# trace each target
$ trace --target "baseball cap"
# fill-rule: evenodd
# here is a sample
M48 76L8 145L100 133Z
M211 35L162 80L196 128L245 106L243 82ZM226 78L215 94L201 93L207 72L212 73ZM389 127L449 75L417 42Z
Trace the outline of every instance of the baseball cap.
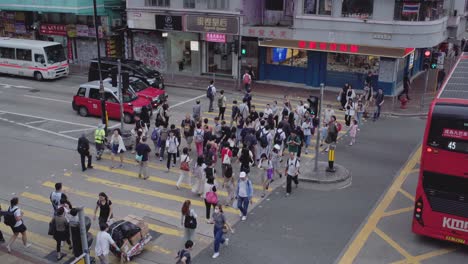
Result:
M242 171L241 173L240 171L240 176L238 177L242 178L245 178L246 177L246 173Z
M275 149L279 150L282 148L277 144L275 144L274 147Z

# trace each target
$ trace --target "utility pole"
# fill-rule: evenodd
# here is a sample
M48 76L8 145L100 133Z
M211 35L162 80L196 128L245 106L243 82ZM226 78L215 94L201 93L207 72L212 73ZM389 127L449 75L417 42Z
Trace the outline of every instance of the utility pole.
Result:
M86 228L85 215L84 208L78 208L79 210L78 217L79 215L79 224L80 230L81 242L83 253L84 255L85 253L85 262L86 264L90 264L91 263L90 259L88 241Z
M430 69L426 69L425 78L424 92L421 99L421 111L424 108L426 92L427 92L428 83L429 77L429 73Z
M242 90L241 83L241 74L242 56L242 36L239 30L239 34L238 51L238 70L237 68L238 74L238 89L241 90Z
M117 78L118 82L119 100L120 104L120 121L121 125L120 126L121 131L123 132L124 128L124 122L123 103L123 95L122 82L121 65L121 61L122 60L118 59L118 74Z
M101 69L101 63L100 44L99 35L98 24L97 11L96 0L93 0L94 16L94 22L96 38L97 48L98 60L99 82L99 89L101 97L101 104L102 114L101 112L102 118L102 122L105 126L104 131L105 129L105 133L106 137L108 133L107 130L108 126L107 115L105 100L105 94Z
M320 102L318 112L317 114L319 122L317 130L317 135L315 149L315 153L314 168L313 172L318 172L318 162L319 150L320 140L321 134L320 136L321 130L321 122L322 124L321 116L323 104L324 84L325 83L321 83L320 86Z

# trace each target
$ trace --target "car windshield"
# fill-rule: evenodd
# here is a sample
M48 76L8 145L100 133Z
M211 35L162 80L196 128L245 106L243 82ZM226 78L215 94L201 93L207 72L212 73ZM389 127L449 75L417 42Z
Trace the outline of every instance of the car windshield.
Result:
M48 64L54 64L60 62L66 61L66 58L64 53L64 49L62 45L60 44L56 44L56 45L49 46L44 48L46 54Z
M146 75L154 75L155 71L154 70L150 68L146 65L142 63L137 65L137 68L141 71Z
M126 103L131 102L137 99L138 98L136 94L132 91L130 89L123 93L123 102ZM116 90L114 93L117 98L119 98L118 92Z
M135 81L132 83L131 84L132 89L136 92L138 92L142 91L150 86L147 85L147 84L140 80L136 81Z

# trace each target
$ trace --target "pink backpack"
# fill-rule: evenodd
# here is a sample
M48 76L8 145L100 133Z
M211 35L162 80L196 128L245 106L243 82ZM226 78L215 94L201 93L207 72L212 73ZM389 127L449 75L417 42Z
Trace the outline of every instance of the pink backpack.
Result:
M251 79L249 74L244 74L243 79L243 83L245 84L249 84Z
M218 202L218 198L216 192L211 191L206 193L206 200L208 203L216 205Z

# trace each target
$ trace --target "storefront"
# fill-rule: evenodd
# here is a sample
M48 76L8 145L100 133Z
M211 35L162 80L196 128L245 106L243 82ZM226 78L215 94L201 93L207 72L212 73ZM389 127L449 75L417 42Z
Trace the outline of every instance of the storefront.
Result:
M201 65L201 74L214 74L228 76L237 76L238 72L238 67L237 50L239 39L239 21L237 17L202 15L186 15L186 31L191 32L198 32L200 37Z
M26 39L35 39L34 30L32 30L33 16L33 12L12 12L0 11L0 37L6 37Z
M341 87L347 82L356 89L362 89L367 75L371 72L377 88L383 89L384 93L388 95L395 94L404 76L409 72L409 55L416 53L410 48L385 48L357 45L291 40L270 40L266 41L259 41L260 51L259 80L274 80L306 84L313 87L317 87L323 82L326 86ZM413 59L412 75L420 69L414 67L414 57Z

